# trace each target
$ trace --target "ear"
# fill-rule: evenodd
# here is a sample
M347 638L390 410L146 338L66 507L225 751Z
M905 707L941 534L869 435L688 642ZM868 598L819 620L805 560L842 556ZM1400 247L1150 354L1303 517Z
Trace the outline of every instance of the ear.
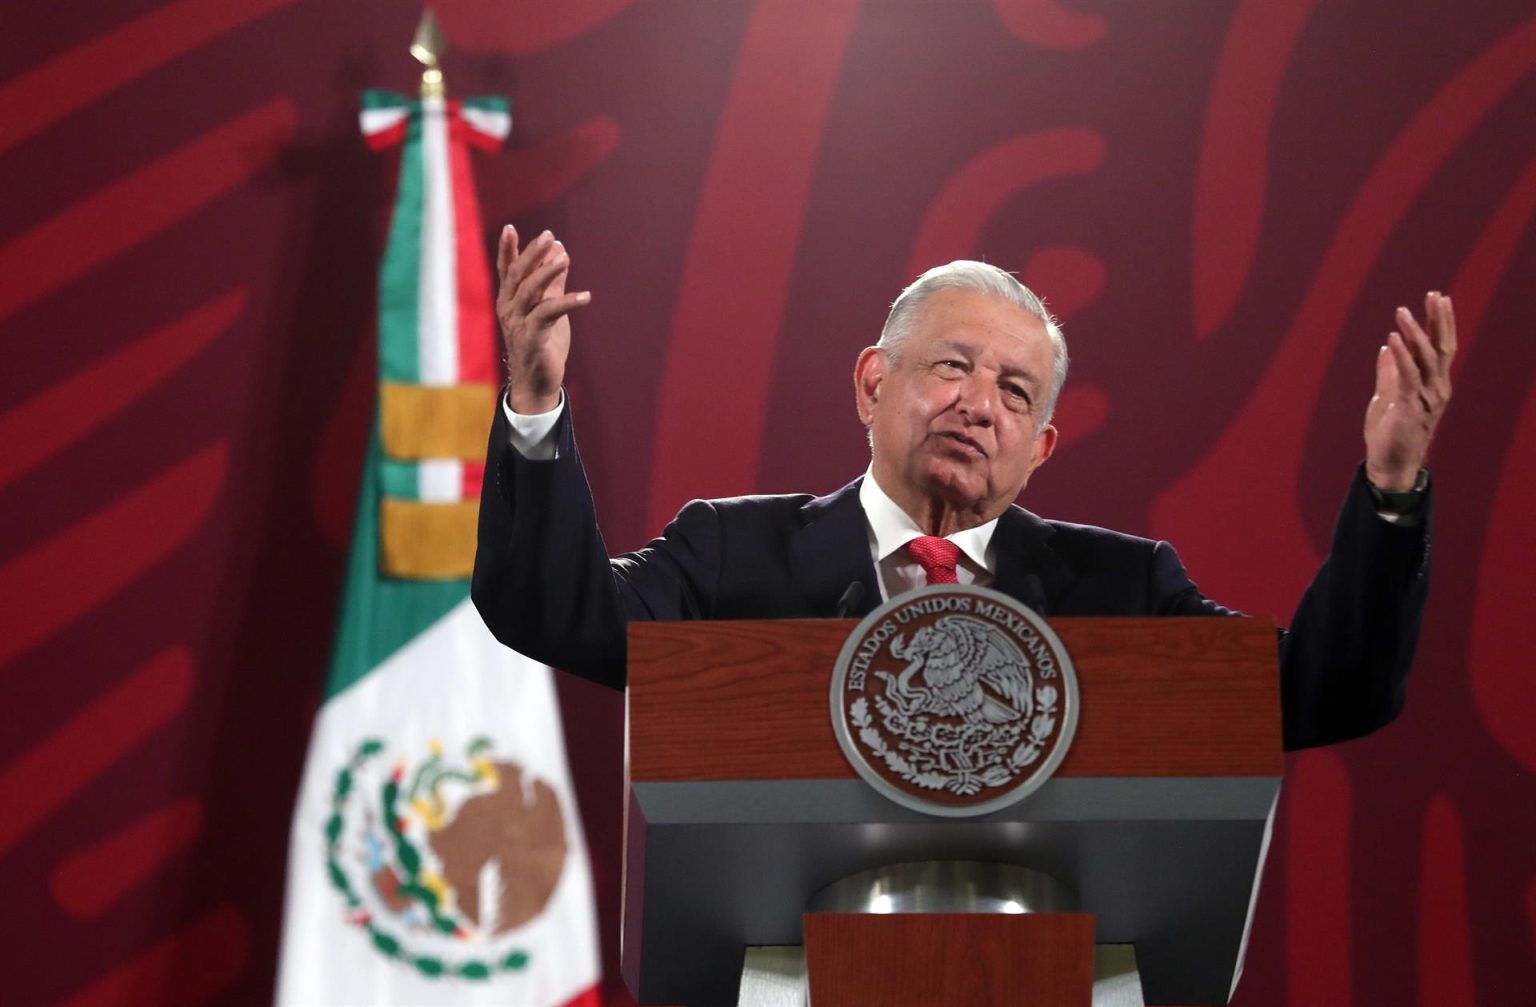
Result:
M1045 463L1052 455L1058 439L1058 431L1054 426L1048 424L1037 433L1032 450L1032 456L1031 471Z
M889 368L889 361L884 349L872 346L864 349L857 359L854 374L857 407L860 420L867 427L872 424L881 386Z

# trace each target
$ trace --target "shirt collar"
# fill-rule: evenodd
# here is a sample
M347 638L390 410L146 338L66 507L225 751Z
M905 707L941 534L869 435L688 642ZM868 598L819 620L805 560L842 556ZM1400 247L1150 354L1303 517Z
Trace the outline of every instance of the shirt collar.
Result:
M881 562L914 539L924 536L926 532L878 486L871 468L867 470L860 486L859 499L864 511L876 563ZM985 523L947 536L978 569L995 574L995 562L990 552L991 542L999 519L995 518Z

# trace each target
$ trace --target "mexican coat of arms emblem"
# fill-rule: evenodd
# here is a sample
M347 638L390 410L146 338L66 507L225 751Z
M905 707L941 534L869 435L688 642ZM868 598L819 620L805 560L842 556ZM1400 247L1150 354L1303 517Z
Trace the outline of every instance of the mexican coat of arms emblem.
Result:
M1040 786L1063 760L1075 730L1079 705L1076 676L1065 648L1039 615L1009 596L988 589L938 585L902 595L879 607L862 621L845 644L834 673L831 691L832 724L847 758L862 778L895 802L929 814L954 817L986 814L1015 803Z

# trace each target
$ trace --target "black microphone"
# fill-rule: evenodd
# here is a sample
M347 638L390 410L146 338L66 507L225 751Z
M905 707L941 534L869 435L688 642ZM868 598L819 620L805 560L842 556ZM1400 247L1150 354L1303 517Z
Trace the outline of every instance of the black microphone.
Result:
M836 618L845 618L862 603L865 592L865 586L862 581L855 580L851 582L842 594L838 602Z

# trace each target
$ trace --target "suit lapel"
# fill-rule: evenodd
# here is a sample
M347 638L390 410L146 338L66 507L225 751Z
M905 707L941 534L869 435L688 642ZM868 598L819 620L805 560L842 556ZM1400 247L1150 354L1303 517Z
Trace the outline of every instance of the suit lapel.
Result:
M862 597L846 614L860 618L880 603L878 584L869 548L866 521L858 495L860 480L856 480L835 493L813 500L801 510L805 524L794 536L791 546L796 581L803 586L808 606L818 616L833 617L850 584L857 582L863 585Z
M1013 506L1001 516L995 535L997 569L992 587L1023 602L1043 615L1051 615L1056 611L1061 595L1075 578L1072 568L1051 548L1049 541L1054 532L1051 525L1021 507Z
M833 493L813 500L801 510L806 524L792 538L791 547L796 582L803 585L808 608L818 615L833 616L850 584L856 581L863 585L863 596L847 614L861 618L880 603L878 583L868 545L868 529L858 494L860 479ZM1048 544L1054 527L1028 511L1014 505L1001 516L995 536L997 568L992 586L1046 615L1054 614L1065 591L1076 578L1072 568Z

